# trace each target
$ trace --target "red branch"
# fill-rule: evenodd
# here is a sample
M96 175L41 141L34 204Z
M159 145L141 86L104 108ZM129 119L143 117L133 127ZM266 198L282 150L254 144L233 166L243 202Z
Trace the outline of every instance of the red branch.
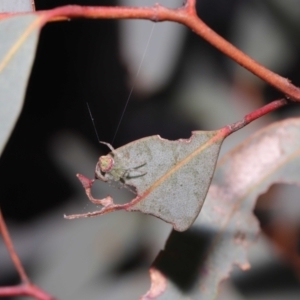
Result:
M45 292L38 287L34 285L30 284L25 284L21 285L6 287L0 287L0 297L4 297L8 296L12 297L13 296L28 296L33 297L40 300L55 300L55 298Z
M37 299L42 300L53 300L54 298L36 286L31 283L25 271L17 254L15 250L12 242L6 225L0 208L0 233L2 234L4 242L7 248L13 262L22 280L22 284L17 286L4 287L0 287L0 297L9 296L31 296Z
M206 25L197 15L195 9L195 0L189 0L183 7L175 9L170 9L157 4L152 7L100 7L70 6L65 6L46 11L37 12L42 16L42 25L47 22L69 18L82 18L105 19L147 19L155 22L168 21L178 22L188 27L193 31L219 50L239 64L286 95L292 100L300 103L300 89L292 84L288 79L284 78L268 69L251 58L243 52L238 49L219 35Z
M225 127L223 133L225 137L238 130L244 127L253 121L273 111L290 103L286 98L281 98L283 99L276 100L252 112L246 115L243 119Z
M1 209L0 210L0 231L2 235L6 246L13 262L20 276L23 283L29 283L30 281L27 275L16 252L15 251L13 244L10 237L2 214Z

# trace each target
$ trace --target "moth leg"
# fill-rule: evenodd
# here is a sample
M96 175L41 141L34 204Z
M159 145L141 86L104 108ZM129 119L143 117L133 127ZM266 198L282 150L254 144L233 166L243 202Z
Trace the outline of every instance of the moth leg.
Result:
M120 155L120 153L114 149L112 145L106 142L101 141L99 142L107 146L111 151L111 152L114 156L120 158L118 159L122 159L122 155Z
M130 168L130 170L134 170L142 167L146 165L148 163L146 162L143 163L135 167Z
M102 172L98 166L98 164L97 164L95 172L95 179L98 179L104 182L110 181L102 174Z
M142 171L135 171L139 174L134 175L130 175L130 172L140 168L146 165L148 163L144 162L146 163L143 163L135 167L130 168L125 170L125 171L122 176L125 182L126 179L130 179L139 177L143 176L147 174L147 172L142 173Z
M147 172L141 173L141 172L138 174L133 175L127 174L126 173L125 179L132 179L136 178L141 177L147 174Z

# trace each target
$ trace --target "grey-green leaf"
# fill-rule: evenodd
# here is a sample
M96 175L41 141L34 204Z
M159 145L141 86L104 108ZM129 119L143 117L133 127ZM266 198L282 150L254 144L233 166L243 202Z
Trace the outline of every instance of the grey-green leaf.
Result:
M275 123L261 130L249 138L239 146L228 154L218 163L214 178L201 212L194 224L188 231L180 234L173 231L165 247L156 260L152 269L160 274L160 281L164 281L164 292L160 292L158 296L152 299L192 299L208 300L216 299L219 283L227 277L235 264L244 270L251 268L247 258L247 250L256 238L259 231L258 223L252 212L257 198L269 188L273 183L289 183L300 184L300 117ZM146 294L142 299L148 299Z
M35 15L24 15L3 19L5 20L0 21L0 63L0 118L1 122L0 133L0 154L1 154L18 118L23 105L27 84L31 69L34 57L40 29L39 26L34 26L35 21L39 18Z
M221 145L224 138L223 130L217 131L194 131L190 139L182 139L175 141L166 140L157 135L148 137L135 141L117 149L103 158L100 158L96 168L96 172L101 180L116 180L123 179L127 185L134 187L137 193L136 197L130 202L123 205L114 204L111 197L99 200L91 198L90 191L93 182L82 175L78 175L92 203L104 205L102 210L84 214L65 216L70 219L95 216L121 209L129 211L138 211L155 216L173 225L176 230L183 231L189 228L197 217L201 209L212 178ZM104 175L99 171L105 169ZM114 159L114 165L109 163ZM123 172L129 169L128 174Z
M147 174L127 182L135 185L139 194L128 210L133 211L138 211L158 217L172 224L175 230L183 231L189 228L193 223L197 217L201 209L211 181L220 149L223 139L219 138L212 142L212 140L218 133L218 131L195 131L189 140L169 141L156 136L143 139L136 145L133 143L124 148L126 157L129 153L129 157L133 160L136 156L139 161L147 163L146 168Z

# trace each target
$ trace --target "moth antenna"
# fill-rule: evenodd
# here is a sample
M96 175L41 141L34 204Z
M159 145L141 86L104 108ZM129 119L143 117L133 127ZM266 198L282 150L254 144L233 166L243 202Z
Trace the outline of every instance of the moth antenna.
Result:
M115 150L112 145L106 142L100 141L99 142L105 145L106 145L114 154Z
M111 143L112 144L114 143L115 139L121 123L122 121L126 110L130 99L133 91L135 87L142 65L144 61L147 50L149 46L150 41L154 31L155 23L154 23L151 30L146 46L143 53L142 58L140 63L136 74L134 80L129 94L127 99L123 110L121 116Z
M88 102L86 102L89 113L93 126L97 139L97 141L101 142L99 141L99 137L96 126L95 127L95 122L90 109Z

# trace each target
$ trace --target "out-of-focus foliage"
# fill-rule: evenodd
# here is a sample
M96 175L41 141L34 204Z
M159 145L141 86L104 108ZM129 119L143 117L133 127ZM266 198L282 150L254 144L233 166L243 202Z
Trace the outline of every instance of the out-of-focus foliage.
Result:
M27 90L24 109L0 162L1 206L8 219L17 250L25 264L32 272L33 281L62 299L137 299L149 286L148 269L157 252L162 249L169 226L153 218L148 218L135 213L130 215L119 213L73 223L62 219L63 213L91 209L83 206L84 195L74 175L78 172L93 174L95 162L100 153L84 102L89 101L101 139L110 142L131 87L126 81L129 64L120 58L119 29L116 21L73 21L47 25L42 33L34 66ZM150 51L153 68L164 69L162 62L156 64L155 53L161 53L160 47L179 47L180 51L175 54L171 69L161 81L165 84L143 94L133 93L114 147L145 136L159 134L168 139L187 138L193 129L214 130L239 119L246 113L277 97L277 93L241 71L241 67L236 65L187 30L181 30L181 40L164 42L155 38L155 32L165 25L157 23L150 44L155 45L156 51ZM264 64L290 79L297 85L300 67L297 26L291 22L289 27L281 26L297 8L297 3L288 3L289 9L271 10L279 6L278 1L258 1L198 0L198 14L216 31ZM235 278L228 299L258 299L259 295L264 299L293 299L299 285L287 267L278 266L278 258L269 243L265 241L258 254L250 252L253 270ZM226 140L224 146L225 151L244 140L250 133L270 122L271 118L267 117L242 130ZM183 250L188 254L199 253L201 244L206 242L191 231L187 245ZM0 248L1 282L13 282L13 274L2 254L4 250ZM256 266L262 267L277 261L278 269L267 276L251 278ZM68 1L36 1L37 9L44 9L66 4ZM81 4L116 5L115 1L85 1ZM281 115L298 114L298 108L281 110ZM175 37L179 25L169 26L170 33L165 35ZM26 175L15 182L16 170L26 171ZM114 193L102 185L96 193ZM262 280L266 280L266 291L259 290ZM268 252L261 251L265 244L269 245ZM281 277L276 284L273 280L279 273ZM286 289L287 283L293 284L293 288ZM222 288L221 300L226 299ZM242 242L241 236L237 235L237 242ZM133 21L142 24L148 23L144 21ZM226 254L219 259L227 260ZM131 39L130 46L134 47L134 43ZM90 144L86 147L84 139Z
M254 134L226 155L218 164L213 181L200 214L194 225L186 233L178 234L174 232L170 235L165 248L159 255L152 268L161 274L159 280L156 285L165 286L154 299L171 299L185 297L193 299L215 299L220 282L228 277L235 264L246 271L250 266L247 257L249 248L257 238L259 228L257 220L252 213L258 196L267 191L271 185L277 183L300 184L299 170L300 166L300 118L276 122ZM155 283L152 288L155 289Z

